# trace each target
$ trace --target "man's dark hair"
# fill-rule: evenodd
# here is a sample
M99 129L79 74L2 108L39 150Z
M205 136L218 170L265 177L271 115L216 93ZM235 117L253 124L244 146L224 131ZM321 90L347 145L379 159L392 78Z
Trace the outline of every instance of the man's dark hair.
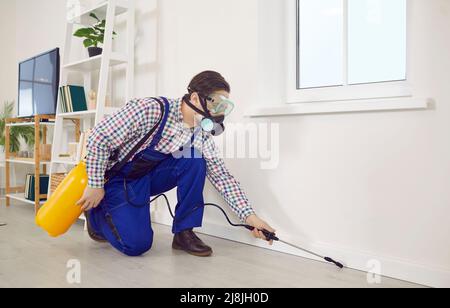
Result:
M186 94L183 98L184 101L189 101L192 93L197 92L201 96L205 97L217 91L223 90L230 93L230 86L229 84L220 73L213 71L204 71L194 77L190 83L188 88L189 94Z

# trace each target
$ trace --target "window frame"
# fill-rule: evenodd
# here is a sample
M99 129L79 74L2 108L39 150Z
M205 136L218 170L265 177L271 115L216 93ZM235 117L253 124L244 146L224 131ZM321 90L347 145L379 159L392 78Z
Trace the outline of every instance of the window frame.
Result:
M323 102L348 101L387 98L401 98L412 97L413 93L412 85L410 83L411 78L410 63L410 45L411 41L410 24L411 8L410 1L406 0L406 80L359 84L354 85L332 86L313 88L299 89L299 74L298 70L299 52L299 4L301 0L289 0L285 1L286 9L286 27L287 55L286 59L287 75L287 104L293 104ZM347 59L348 33L347 21L348 19L348 0L344 0L344 46L343 61L345 77L348 71ZM348 78L344 79L347 83Z

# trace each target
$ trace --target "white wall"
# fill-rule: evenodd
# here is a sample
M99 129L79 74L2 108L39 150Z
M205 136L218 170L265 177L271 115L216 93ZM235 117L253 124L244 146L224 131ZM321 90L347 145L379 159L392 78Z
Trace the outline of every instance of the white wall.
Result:
M0 53L0 110L3 111L5 102L10 102L15 100L15 93L18 91L14 89L17 85L15 69L15 63L10 59L15 57L15 42L16 38L15 27L16 22L15 17L15 5L13 1L4 0L0 0L0 36L5 43L2 45ZM4 163L0 162L0 190L3 194L3 189L5 185L4 172ZM4 159L4 154L0 154L0 161Z
M64 25L65 15L60 13L65 11L66 6L65 1L54 1L50 0L34 1L27 1L19 0L15 1L5 0L0 0L2 24L4 20L8 21L6 26L0 31L5 31L8 44L2 44L2 49L0 52L0 59L2 66L0 89L0 105L6 100L10 101L14 100L17 104L18 90L18 63L30 57L56 47L62 47L64 39ZM25 174L33 171L33 167L17 164L11 166L11 185L16 186L21 186L25 184ZM0 185L4 186L4 169L2 169ZM26 149L27 145L22 141L21 148ZM49 131L49 140L52 140L52 133ZM14 115L17 111L17 105L15 106Z
M65 1L42 0L34 1L16 0L17 12L16 10L17 20L17 50L16 57L19 62L23 60L56 47L62 47L64 41Z
M0 36L3 42L1 46L0 69L0 108L3 108L4 101L10 101L15 100L15 93L17 92L16 67L15 61L10 60L15 58L16 44L16 33L15 31L16 27L15 2L7 0L0 0L0 10L1 14L0 23Z
M270 171L260 170L258 160L228 160L229 167L241 182L258 213L278 230L280 237L344 260L351 267L367 270L367 260L374 259L382 261L382 274L435 286L450 286L450 227L447 220L450 215L450 192L447 187L450 182L450 94L448 90L450 65L450 2L446 0L412 0L412 79L416 95L433 98L436 106L426 111L361 113L281 117L252 120L243 116L251 104L276 104L284 101L284 50L282 1L276 0L146 0L138 0L137 62L136 96L168 95L175 98L183 95L191 76L205 69L219 70L233 86L233 97L239 105L231 120L235 122L268 121L280 123L280 168ZM17 1L17 5L29 13L17 16L17 59L51 48L63 41L62 18L54 17L65 13L60 0ZM207 210L204 225L205 232L259 245L244 232L228 228L221 217L212 210ZM162 207L155 214L157 222L169 222ZM220 201L216 193L208 186L206 200ZM44 12L52 6L52 18L36 17L36 12ZM274 249L298 253L277 244ZM158 40L158 48L154 49L155 36Z
M353 267L365 270L369 259L381 260L383 274L432 285L450 285L450 228L447 219L450 213L450 193L447 186L450 181L450 141L448 134L450 127L449 56L450 2L443 0L412 0L412 81L417 96L434 98L436 107L426 111L392 112L299 116L258 119L258 122L271 121L279 123L281 130L280 150L281 156L279 169L271 171L261 171L256 160L228 160L230 167L246 189L255 209L275 226L280 236L340 257ZM161 63L163 78L162 93L176 93L183 90L190 77L195 73L206 68L218 69L232 82L234 99L241 104L232 120L239 122L250 121L241 115L250 104L274 105L284 101L284 19L283 2L275 0L236 1L202 0L188 1L165 0L161 9L162 25L161 54L170 54L170 59L162 59ZM244 235L226 231L229 237L248 242ZM208 231L219 234L226 229L206 225ZM221 217L208 211L211 217L208 222L220 223ZM222 47L209 51L207 45Z

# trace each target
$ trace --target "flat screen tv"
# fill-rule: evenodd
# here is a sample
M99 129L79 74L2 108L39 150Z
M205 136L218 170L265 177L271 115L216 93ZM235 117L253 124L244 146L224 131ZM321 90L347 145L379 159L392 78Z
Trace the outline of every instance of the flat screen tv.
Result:
M18 117L20 118L38 115L55 115L57 103L59 82L60 66L60 60L59 47L50 51L41 54L26 60L19 63L19 86L18 109Z

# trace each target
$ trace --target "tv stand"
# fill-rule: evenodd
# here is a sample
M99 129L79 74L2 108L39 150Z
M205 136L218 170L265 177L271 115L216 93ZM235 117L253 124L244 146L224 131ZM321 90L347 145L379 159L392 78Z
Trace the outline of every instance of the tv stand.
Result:
M47 164L50 164L50 161L42 161L40 154L40 147L41 141L40 134L41 128L43 132L42 143L47 145L47 132L48 126L53 126L54 124L55 115L37 115L32 117L10 118L6 119L5 136L5 182L6 206L9 207L11 199L13 199L27 203L34 204L35 210L36 213L45 201L41 201L41 198L47 198L47 194L40 194L40 174L47 174ZM34 159L21 158L15 153L10 153L10 132L12 127L17 127L20 126L34 126L35 135L34 154ZM25 187L11 187L10 178L10 164L20 164L35 165L35 200L31 201L25 198ZM41 164L43 168L43 172L41 172Z

